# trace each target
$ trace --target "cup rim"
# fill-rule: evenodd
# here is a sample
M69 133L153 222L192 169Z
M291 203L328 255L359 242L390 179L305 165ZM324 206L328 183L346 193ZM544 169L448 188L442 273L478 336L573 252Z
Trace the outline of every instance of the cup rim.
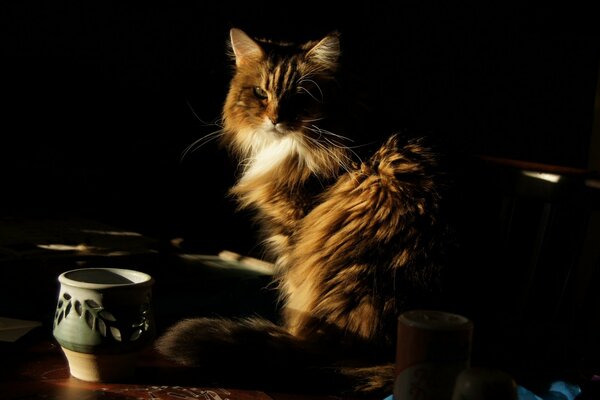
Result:
M398 317L398 322L403 325L409 326L413 328L433 330L444 330L448 331L471 330L473 327L473 322L465 316L440 310L415 309L417 310L410 310L403 313Z
M148 286L154 284L154 279L148 274L137 270L122 268L89 267L69 270L64 272L59 275L58 280L61 284L86 289L105 289L119 287L144 286ZM70 278L69 275L82 271L89 271L92 270L97 270L113 272L132 280L130 283L99 283L82 281Z

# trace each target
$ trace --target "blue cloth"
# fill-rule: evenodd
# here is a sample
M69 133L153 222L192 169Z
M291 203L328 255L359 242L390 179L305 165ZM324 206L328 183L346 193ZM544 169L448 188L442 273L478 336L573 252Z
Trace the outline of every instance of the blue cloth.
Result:
M518 400L574 400L582 392L579 386L562 381L554 381L551 385L547 392L540 395L541 396L536 395L522 386L518 386Z
M530 391L522 386L517 387L518 400L575 400L577 396L581 393L580 387L563 381L554 381L551 385L547 392L539 396ZM382 400L394 400L392 394Z

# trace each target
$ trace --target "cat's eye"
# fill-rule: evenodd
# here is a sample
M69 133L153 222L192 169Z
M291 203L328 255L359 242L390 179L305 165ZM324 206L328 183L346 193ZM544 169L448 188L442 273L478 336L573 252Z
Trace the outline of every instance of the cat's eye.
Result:
M253 88L253 92L256 97L260 99L267 99L268 96L266 91L263 89L257 86Z

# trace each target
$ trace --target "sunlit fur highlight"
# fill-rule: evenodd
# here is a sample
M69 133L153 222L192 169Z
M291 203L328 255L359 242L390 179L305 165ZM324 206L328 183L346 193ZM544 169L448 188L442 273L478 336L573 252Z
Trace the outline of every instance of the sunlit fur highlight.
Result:
M266 349L276 348L297 362L302 359L307 365L325 367L338 366L340 372L355 379L352 384L356 391L390 391L393 380L392 368L397 314L410 303L409 294L398 292L399 288L410 287L426 292L436 277L439 249L436 235L442 231L437 220L440 198L436 182L436 156L418 140L404 141L393 135L366 161L355 158L345 139L323 127L332 109L328 102L335 99L335 76L339 51L339 36L335 34L299 46L252 39L239 30L233 30L231 46L236 68L223 110L224 130L222 140L240 161L240 177L230 192L238 199L240 207L254 210L263 232L265 245L276 264L276 277L282 305L282 321L278 326L258 318L240 321L225 319L191 319L174 326L159 341L158 347L162 353L186 365L199 365L207 358L224 356L210 350L216 348L236 359L241 368L258 368L257 360L248 361L257 350L244 349L242 337L260 337L269 343L251 344ZM261 362L275 370L286 367L269 358L265 349ZM360 369L347 368L347 360Z

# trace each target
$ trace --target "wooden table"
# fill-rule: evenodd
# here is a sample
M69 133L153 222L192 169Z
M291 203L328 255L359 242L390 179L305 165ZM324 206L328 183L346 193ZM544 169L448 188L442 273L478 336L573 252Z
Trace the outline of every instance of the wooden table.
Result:
M0 349L0 399L5 400L29 399L60 400L121 399L144 399L181 400L185 399L216 400L291 400L308 399L323 400L350 399L346 397L302 393L302 387L295 393L284 393L260 390L259 388L226 388L209 385L200 385L201 380L193 376L193 371L170 363L159 356L151 349L142 352L135 375L131 379L118 383L92 383L79 380L70 376L67 363L57 343L53 340L46 337L47 333L42 330L29 335L19 342L10 344L3 343ZM195 379L199 384L194 384Z

